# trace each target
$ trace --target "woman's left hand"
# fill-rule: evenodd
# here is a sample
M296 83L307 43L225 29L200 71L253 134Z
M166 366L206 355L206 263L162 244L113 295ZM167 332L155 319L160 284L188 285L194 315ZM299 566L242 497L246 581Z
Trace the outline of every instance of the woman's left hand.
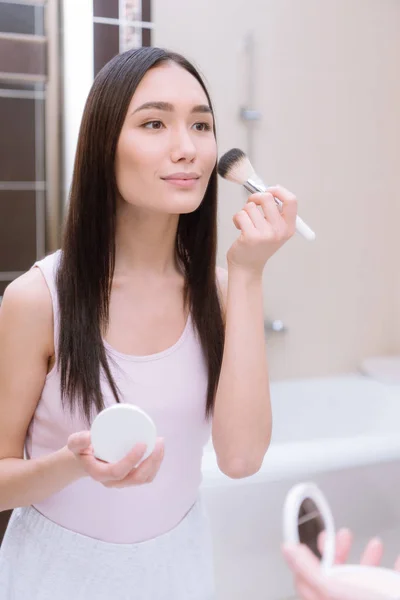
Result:
M240 230L241 234L228 251L227 257L228 265L258 273L262 272L267 261L295 232L295 226L297 211L297 200L294 194L280 186L269 187L267 193L258 193L251 195L243 209L233 216L235 227ZM282 201L282 208L277 207L274 197ZM261 213L258 207L262 209Z
M329 578L321 569L320 562L307 546L303 544L296 545L284 545L283 550L284 556L293 574L296 591L300 600L383 600L383 596L374 592L368 592L364 589ZM336 535L334 564L341 564L345 563L350 553L353 537L351 531L342 528ZM383 545L379 539L374 538L369 541L364 550L360 560L360 565L371 566L379 566L383 553ZM400 555L396 561L394 569L400 572ZM322 536L318 541L319 550L323 552L323 541Z

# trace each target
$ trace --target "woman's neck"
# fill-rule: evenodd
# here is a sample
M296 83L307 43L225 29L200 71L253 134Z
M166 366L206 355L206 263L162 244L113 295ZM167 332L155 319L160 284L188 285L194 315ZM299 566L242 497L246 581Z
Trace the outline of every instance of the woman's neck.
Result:
M121 275L134 272L139 275L143 273L158 275L165 275L177 271L175 248L179 215L171 215L147 211L125 204L119 208L117 215L116 234L116 250L115 273Z

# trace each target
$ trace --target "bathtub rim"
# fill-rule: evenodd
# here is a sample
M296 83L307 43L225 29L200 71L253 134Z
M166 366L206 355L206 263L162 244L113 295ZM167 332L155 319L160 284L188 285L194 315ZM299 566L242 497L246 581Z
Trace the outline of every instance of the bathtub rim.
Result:
M202 486L209 487L232 485L242 485L298 479L322 473L400 460L400 431L399 434L391 433L384 435L367 435L344 438L336 438L327 440L317 439L307 442L283 443L271 443L260 470L250 477L239 479L232 479L221 472L218 466L215 451L208 445L204 451L202 463Z

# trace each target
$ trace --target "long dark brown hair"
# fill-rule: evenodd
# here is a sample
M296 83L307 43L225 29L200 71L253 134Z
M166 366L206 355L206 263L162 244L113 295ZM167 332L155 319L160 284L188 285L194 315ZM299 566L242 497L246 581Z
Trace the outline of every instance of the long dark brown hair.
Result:
M103 341L103 335L108 325L110 296L115 264L115 250L117 187L115 172L116 147L129 104L141 80L149 70L165 62L172 62L187 70L201 84L211 106L211 100L200 75L193 65L180 55L163 49L146 47L129 51L115 57L101 70L95 79L87 100L80 129L59 267L57 277L60 317L60 332L58 348L58 366L61 376L61 391L64 408L67 404L72 412L77 407L89 422L95 412L105 408L100 385L100 374L104 373L116 402L120 401L119 392L110 369ZM190 311L202 346L208 369L208 385L206 411L208 416L212 413L222 360L224 337L223 317L216 282L217 210L217 171L214 167L202 203L195 212L179 216L175 250L177 260L183 271L185 280L185 304Z

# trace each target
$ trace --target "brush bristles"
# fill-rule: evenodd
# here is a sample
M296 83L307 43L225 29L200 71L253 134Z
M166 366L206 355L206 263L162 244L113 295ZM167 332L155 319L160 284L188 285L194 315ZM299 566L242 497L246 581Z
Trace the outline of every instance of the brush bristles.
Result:
M254 174L254 170L248 158L244 152L237 148L233 148L221 157L218 163L218 172L220 176L228 180L242 185Z

